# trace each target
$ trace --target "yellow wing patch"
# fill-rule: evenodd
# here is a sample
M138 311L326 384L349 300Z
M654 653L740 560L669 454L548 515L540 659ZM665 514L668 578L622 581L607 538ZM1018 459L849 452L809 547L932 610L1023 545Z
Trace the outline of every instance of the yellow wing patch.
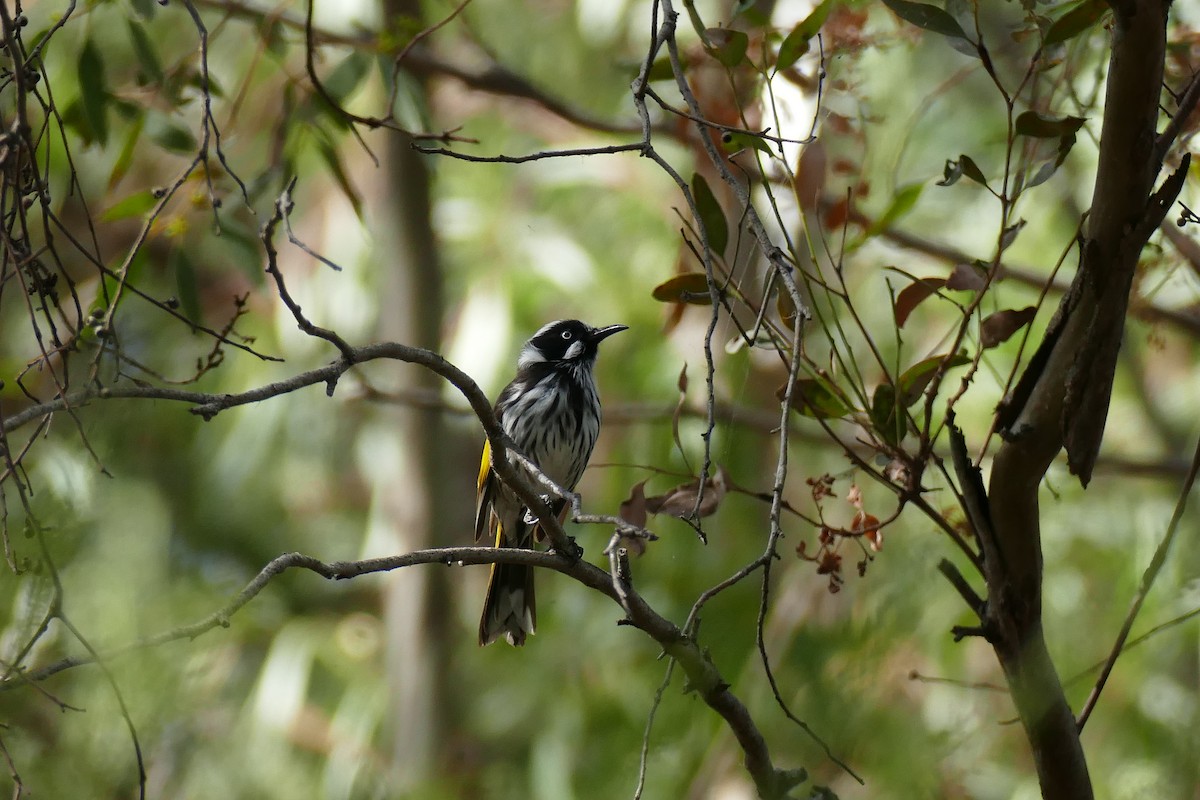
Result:
M480 468L477 481L477 493L482 492L485 481L491 468L490 459L490 441L485 439L483 448Z

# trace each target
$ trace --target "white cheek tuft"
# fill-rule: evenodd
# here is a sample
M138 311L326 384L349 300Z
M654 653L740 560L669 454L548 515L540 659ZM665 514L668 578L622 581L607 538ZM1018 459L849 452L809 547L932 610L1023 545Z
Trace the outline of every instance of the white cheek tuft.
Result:
M564 354L564 360L574 360L582 355L584 348L584 343L580 341L574 341Z
M544 354L535 346L531 344L527 344L521 351L518 360L518 369L523 369L533 364L546 361Z

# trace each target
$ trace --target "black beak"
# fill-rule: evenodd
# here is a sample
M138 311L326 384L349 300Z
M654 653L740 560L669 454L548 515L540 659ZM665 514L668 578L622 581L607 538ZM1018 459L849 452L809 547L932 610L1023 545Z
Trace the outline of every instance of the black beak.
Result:
M619 324L593 329L590 334L590 340L594 345L598 345L602 341L612 335L628 329L628 326Z

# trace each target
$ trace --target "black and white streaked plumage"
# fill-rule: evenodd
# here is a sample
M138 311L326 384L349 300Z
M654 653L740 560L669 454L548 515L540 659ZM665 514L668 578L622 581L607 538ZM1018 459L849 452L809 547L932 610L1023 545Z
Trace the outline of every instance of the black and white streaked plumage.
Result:
M550 479L567 491L573 490L586 467L600 430L601 408L593 371L600 341L628 327L620 324L595 329L578 320L560 320L545 325L526 342L519 356L516 376L502 391L495 405L495 416L519 449ZM503 636L512 645L523 645L527 634L534 633L536 618L532 567L499 564L493 565L479 631L480 645L488 644ZM520 499L491 470L490 449L485 442L478 483L478 503L475 530L477 542L487 534L496 547L531 547L534 540L534 528ZM560 514L565 502L555 498L549 506Z

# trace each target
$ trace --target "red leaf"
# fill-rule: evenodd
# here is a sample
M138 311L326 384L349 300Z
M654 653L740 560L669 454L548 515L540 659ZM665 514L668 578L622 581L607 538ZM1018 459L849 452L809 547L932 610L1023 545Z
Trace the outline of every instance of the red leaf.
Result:
M974 291L983 289L986 285L986 277L974 266L967 264L958 264L952 271L945 284L945 288L956 290L970 290Z
M654 514L665 514L682 518L689 518L696 509L697 499L700 491L698 479L677 486L662 495L645 498L645 507L648 512ZM729 482L724 467L718 466L716 472L706 480L698 514L700 518L707 517L716 512L726 493Z

